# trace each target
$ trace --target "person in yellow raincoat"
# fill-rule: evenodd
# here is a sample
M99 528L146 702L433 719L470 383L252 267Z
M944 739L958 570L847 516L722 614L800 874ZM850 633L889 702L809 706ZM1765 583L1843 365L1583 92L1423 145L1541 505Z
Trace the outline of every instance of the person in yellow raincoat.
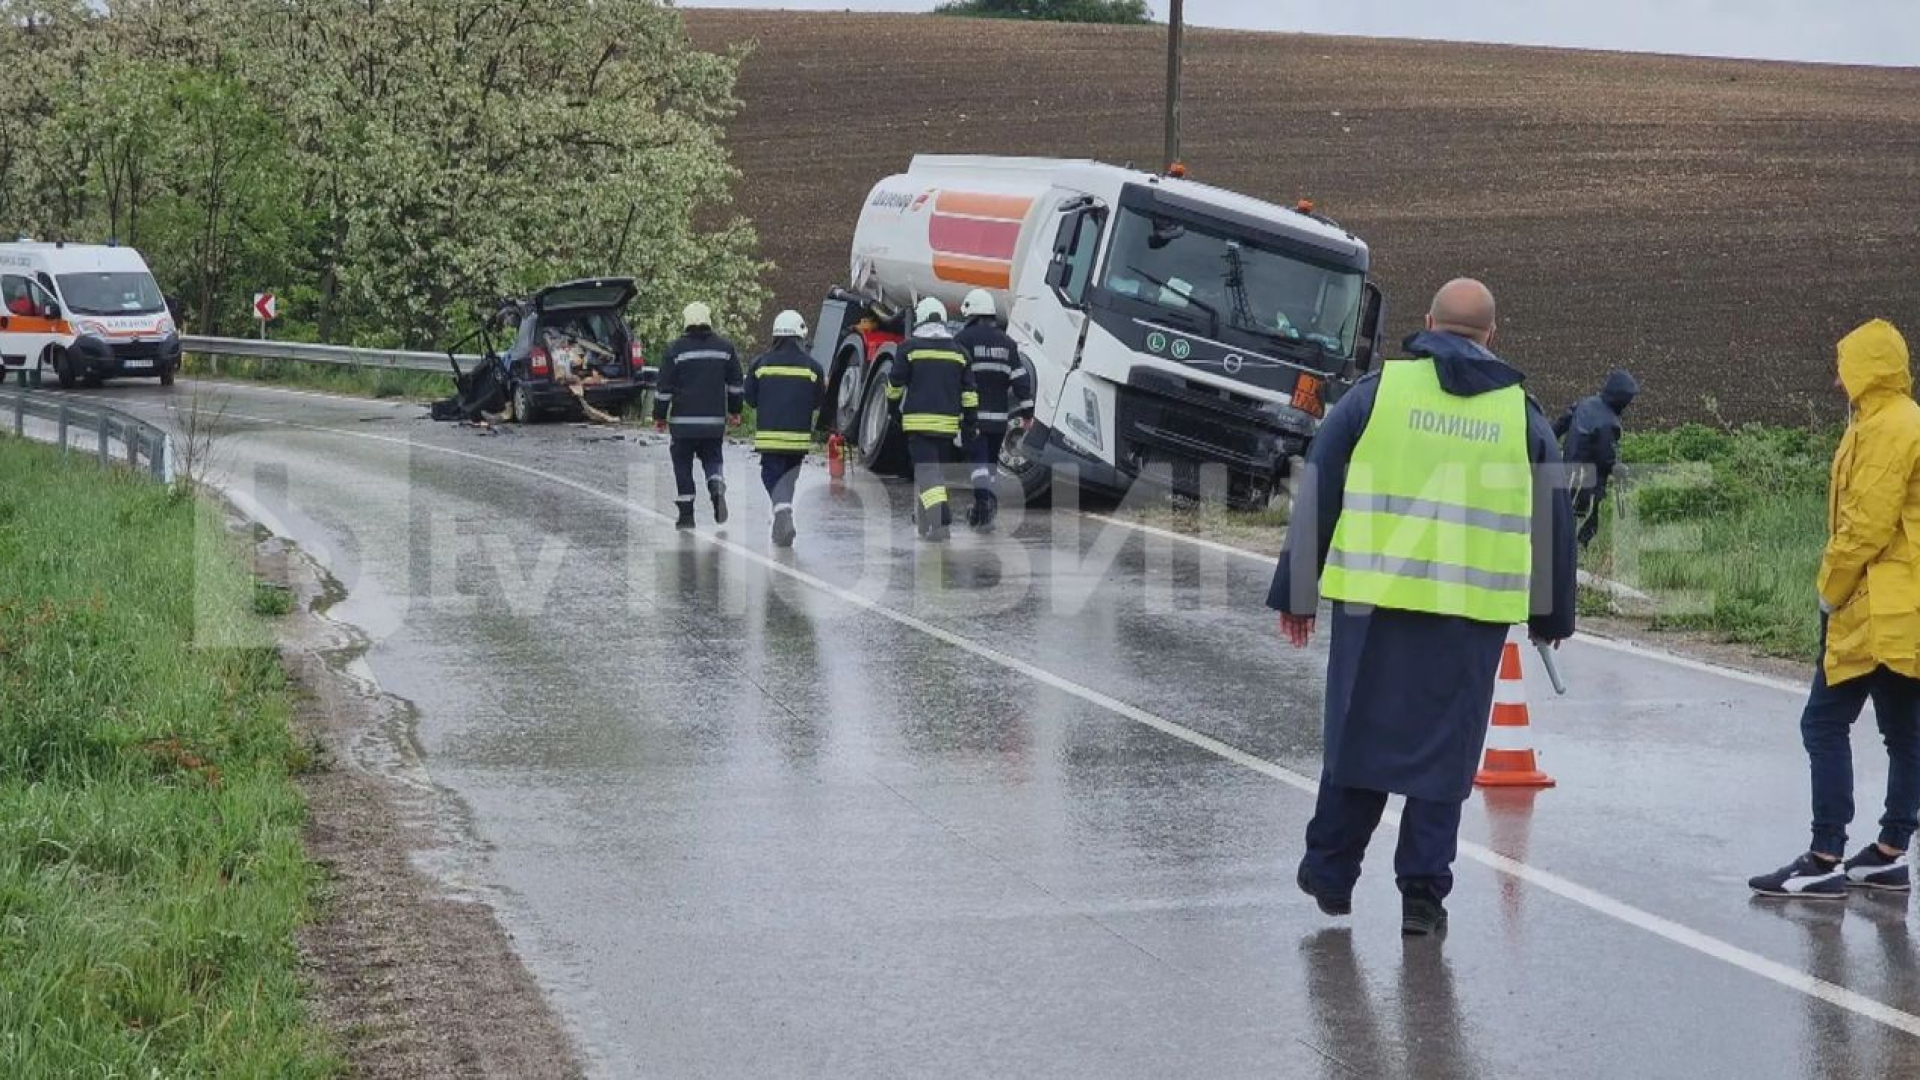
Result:
M1912 888L1909 852L1920 807L1920 506L1920 404L1915 404L1908 346L1894 325L1877 319L1850 333L1838 346L1839 384L1848 395L1853 414L1832 466L1828 539L1817 579L1824 651L1800 724L1811 767L1813 835L1810 851L1779 871L1751 879L1750 886L1763 895L1840 899L1853 887L1905 892ZM1850 731L1869 697L1889 756L1887 794L1878 840L1842 862L1854 807Z

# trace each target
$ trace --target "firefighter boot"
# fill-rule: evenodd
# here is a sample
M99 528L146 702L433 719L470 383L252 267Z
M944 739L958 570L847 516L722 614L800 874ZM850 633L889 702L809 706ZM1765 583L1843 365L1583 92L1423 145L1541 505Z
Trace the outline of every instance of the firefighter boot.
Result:
M678 516L674 526L679 530L692 530L695 526L694 511L692 501L688 500L677 502Z
M777 547L786 548L791 547L797 534L793 521L793 511L789 508L783 508L775 511L772 529L772 543Z
M975 493L975 501L968 513L968 524L978 532L993 532L997 511L997 495L989 490L977 489Z
M725 498L725 480L717 476L709 479L708 484L712 502L715 524L725 524L728 519L728 510Z

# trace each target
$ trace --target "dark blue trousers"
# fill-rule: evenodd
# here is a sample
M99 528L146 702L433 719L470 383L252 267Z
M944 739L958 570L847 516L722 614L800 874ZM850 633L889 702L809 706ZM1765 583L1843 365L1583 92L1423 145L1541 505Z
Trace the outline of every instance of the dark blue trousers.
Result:
M1359 877L1366 848L1383 815L1389 793L1336 785L1323 773L1314 815L1307 828L1306 870L1316 888L1336 894L1349 894ZM1413 886L1429 889L1442 899L1450 893L1453 882L1451 866L1456 856L1463 801L1429 801L1409 797L1403 812L1395 858L1396 879L1403 893Z
M800 475L799 471L805 458L805 453L761 452L761 472L763 484L768 493L775 511L792 508L795 486Z
M1802 742L1809 756L1812 794L1812 852L1838 858L1846 855L1847 829L1855 814L1851 730L1867 700L1871 699L1889 760L1888 785L1878 841L1891 847L1906 851L1916 831L1916 819L1920 814L1920 682L1883 668L1834 686L1827 683L1823 666L1818 668L1801 720ZM1823 625L1822 652L1826 643Z
M682 437L676 435L671 441L669 453L676 484L676 503L691 504L697 495L693 470L696 460L701 467L710 490L716 482L722 480L724 439L717 437Z

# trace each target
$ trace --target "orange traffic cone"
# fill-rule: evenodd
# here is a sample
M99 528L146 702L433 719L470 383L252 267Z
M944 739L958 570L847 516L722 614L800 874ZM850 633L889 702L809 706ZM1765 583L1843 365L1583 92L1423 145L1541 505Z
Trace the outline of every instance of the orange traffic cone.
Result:
M1521 664L1521 639L1524 629L1513 627L1504 645L1498 670L1488 738L1481 768L1475 778L1475 785L1491 787L1524 787L1545 788L1555 786L1555 781L1539 769L1533 746Z

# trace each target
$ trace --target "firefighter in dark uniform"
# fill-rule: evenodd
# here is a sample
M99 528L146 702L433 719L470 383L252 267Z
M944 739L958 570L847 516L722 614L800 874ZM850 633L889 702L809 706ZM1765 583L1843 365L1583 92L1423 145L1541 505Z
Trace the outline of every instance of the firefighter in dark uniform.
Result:
M955 337L968 356L979 399L977 418L978 434L970 445L975 503L968 516L968 524L981 531L991 530L998 511L994 485L1001 449L1014 421L1032 410L1031 382L1013 339L998 326L994 297L985 289L975 289L963 301L961 311L965 324Z
M1315 437L1295 496L1294 517L1268 598L1289 641L1303 647L1311 637L1321 594L1334 600L1325 702L1323 774L1296 882L1329 914L1348 914L1365 850L1392 793L1406 796L1394 862L1406 935L1431 935L1444 924L1463 807L1484 747L1500 658L1511 626L1525 622L1534 641L1556 643L1573 633L1576 560L1571 508L1550 423L1521 388L1522 374L1488 349L1496 329L1494 296L1478 281L1459 278L1436 294L1424 330L1405 341L1410 359L1389 361L1343 396Z
M889 371L888 398L897 404L914 468L917 495L916 520L919 536L930 541L943 541L948 537L951 520L945 472L958 447L969 444L975 436L978 397L968 359L947 323L947 309L937 298L923 298L916 307L914 332L902 346Z
M793 494L802 464L812 443L816 416L824 403L824 377L819 365L803 346L808 330L802 314L786 309L775 318L772 331L773 347L750 365L745 382L745 401L756 409L755 449L760 453L762 480L771 500L773 513L772 542L776 547L790 547L797 533L793 521Z
M668 347L661 364L654 395L654 417L657 430L672 430L670 453L676 485L677 528L689 529L694 526L695 483L692 469L697 458L705 475L716 524L724 524L728 519L723 472L723 448L726 428L739 425L744 401L744 380L738 355L732 343L712 330L712 312L707 304L696 302L685 307L683 318L685 332Z

